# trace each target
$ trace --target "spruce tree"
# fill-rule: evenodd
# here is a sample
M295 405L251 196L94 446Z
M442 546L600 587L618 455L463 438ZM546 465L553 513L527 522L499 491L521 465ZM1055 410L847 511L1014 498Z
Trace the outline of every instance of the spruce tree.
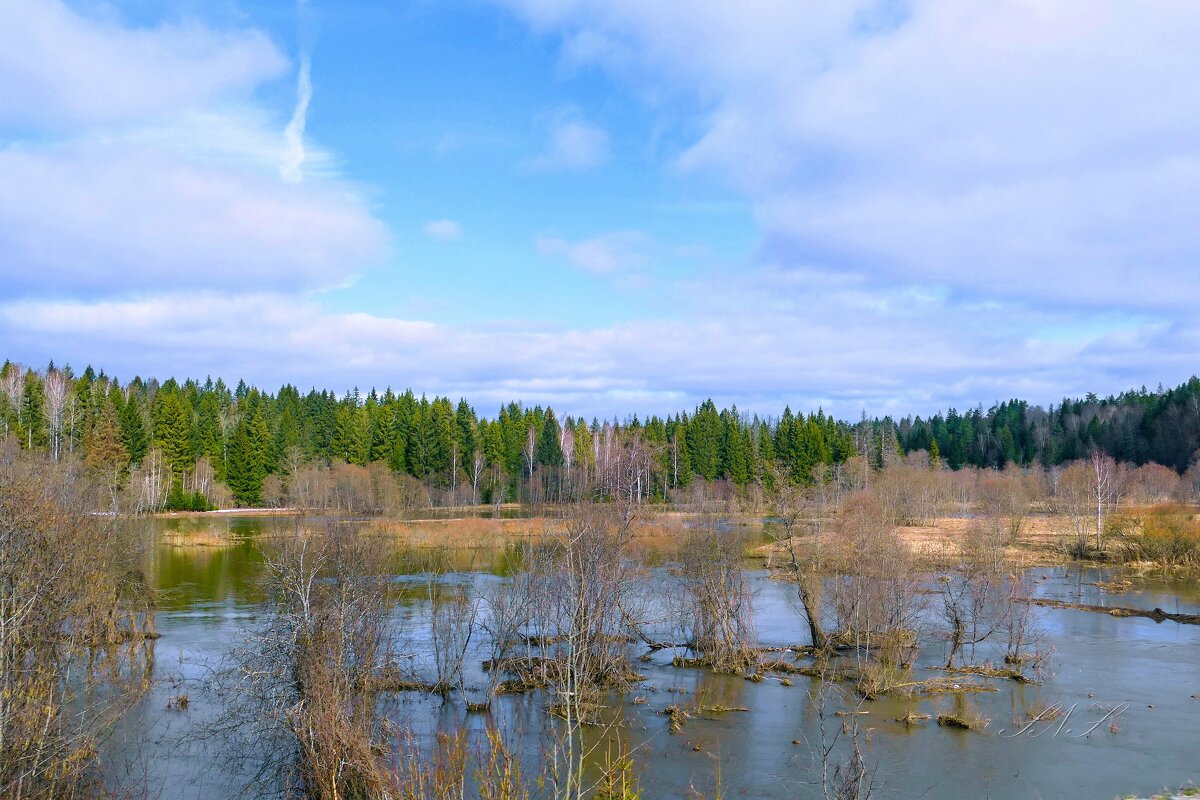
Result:
M537 439L536 450L536 461L539 466L556 468L562 466L564 462L564 456L561 446L561 431L552 411L547 411Z
M116 509L117 497L127 475L129 466L129 455L121 440L121 433L116 408L106 402L101 410L96 423L85 438L84 445L86 451L85 465L89 472L100 480L110 494L114 512Z
M160 449L175 480L180 481L183 475L193 464L193 451L191 423L191 409L179 391L163 388L155 397L153 412L153 445Z
M122 443L127 451L132 465L136 466L141 464L149 450L150 445L142 415L138 402L135 397L130 397L121 409L119 417Z
M237 503L241 506L252 506L261 504L263 482L267 474L271 437L260 403L256 403L239 420L230 446L227 481Z
M193 432L192 450L194 459L207 458L211 464L218 479L223 480L225 470L224 457L224 436L220 416L220 407L218 399L213 393L209 392L202 395L199 400Z

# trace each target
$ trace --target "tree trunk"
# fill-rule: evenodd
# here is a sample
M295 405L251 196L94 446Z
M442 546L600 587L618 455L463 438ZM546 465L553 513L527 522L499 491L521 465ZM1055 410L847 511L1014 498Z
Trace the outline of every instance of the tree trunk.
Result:
M828 645L828 638L822 628L820 617L820 602L819 593L814 593L804 576L798 577L799 594L809 628L813 646L817 649L825 649Z

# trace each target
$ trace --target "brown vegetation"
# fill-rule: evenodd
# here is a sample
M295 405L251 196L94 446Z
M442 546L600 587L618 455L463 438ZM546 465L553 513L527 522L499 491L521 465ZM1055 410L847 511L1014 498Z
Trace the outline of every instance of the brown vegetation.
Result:
M127 706L137 699L147 684L153 662L152 651L143 645L156 637L153 594L137 567L137 547L122 539L122 528L85 512L94 502L107 502L108 487L102 484L95 496L76 466L19 451L11 442L0 444L0 796L15 800L101 794L97 756L99 740ZM76 691L86 682L92 687L85 695Z

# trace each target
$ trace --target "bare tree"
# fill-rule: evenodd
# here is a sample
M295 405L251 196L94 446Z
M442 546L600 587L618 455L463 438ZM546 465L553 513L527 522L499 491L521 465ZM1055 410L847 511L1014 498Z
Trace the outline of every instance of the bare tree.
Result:
M722 529L717 518L710 516L701 520L682 539L677 556L681 606L680 627L691 648L699 653L704 664L716 671L739 673L756 661L756 638L753 615L752 597L746 584L742 564L745 546L744 538L732 531Z
M1004 663L1019 670L1026 666L1038 667L1049 653L1043 645L1043 631L1038 607L1029 601L1033 594L1029 579L1023 570L1015 570L1005 576L998 593L999 607L999 631L1005 646Z
M833 605L839 625L839 641L853 648L860 677L859 689L869 695L881 694L907 680L917 648L923 608L920 573L908 548L895 534L887 511L877 498L867 492L860 492L847 500L839 521L840 550L835 575L832 581Z
M585 767L588 757L600 743L585 740L582 727L598 720L601 689L625 687L635 677L628 663L629 626L624 607L642 570L630 554L632 515L619 507L589 505L575 508L564 532L548 532L545 544L529 551L528 564L537 598L532 621L534 641L547 649L548 658L538 663L543 680L547 681L552 698L551 710L562 722L562 735L555 739L549 759L556 798L582 799L594 788L587 779Z
M1062 469L1056 476L1054 500L1054 508L1066 518L1074 536L1072 551L1076 557L1084 557L1088 551L1088 541L1093 531L1093 525L1099 518L1096 512L1096 496L1093 490L1094 473L1090 466L1083 462L1075 462ZM1096 542L1100 541L1101 534L1097 530L1095 534Z
M815 707L820 739L814 755L818 758L823 800L870 800L878 786L874 771L868 767L862 753L862 741L864 733L854 713L830 733L827 725L830 715L828 708L830 696L836 691L829 676L822 676L818 685L810 694L810 700ZM848 744L849 754L841 759L837 755L837 751L844 739Z
M389 613L394 600L382 543L348 526L333 526L323 531L298 529L295 534L273 544L264 555L268 601L266 617L231 654L231 664L213 676L224 709L207 730L236 744L230 755L249 768L252 788L263 794L290 786L313 799L384 796L393 778L379 754L385 746L376 697L381 675L392 661Z
M8 362L0 376L0 390L17 415L18 427L20 424L21 404L24 382L24 369L18 364L14 362ZM8 435L7 415L5 415L5 439Z
M825 491L829 486L823 479L812 493L792 483L785 476L777 475L771 504L780 533L774 537L777 544L784 550L788 575L796 584L797 596L808 628L813 648L822 649L828 647L828 638L822 625L823 588L825 573L823 532L829 494ZM807 542L799 541L803 533L812 533Z
M1093 493L1095 497L1096 519L1097 549L1103 552L1103 519L1105 506L1116 503L1122 490L1123 476L1120 468L1113 459L1097 449L1090 454L1089 459L1093 477Z
M562 451L567 483L570 487L572 469L574 460L575 440L575 434L571 419L568 417L564 422L560 429L560 447Z
M479 494L478 492L480 479L483 473L485 465L485 459L483 453L477 449L473 452L471 480L472 484L472 505L478 505L479 499Z
M534 426L530 425L528 428L523 453L526 461L527 475L531 488L536 464L536 432Z
M158 511L165 505L170 486L170 475L160 451L152 447L131 477L129 489L132 493L134 500L131 505L138 513Z
M988 472L980 479L979 492L984 511L987 515L1005 519L1007 523L1009 542L1015 543L1027 517L1036 492L1033 480L1013 464L1001 472Z
M21 453L0 444L0 796L17 800L99 795L102 787L97 754L99 741L143 691L153 653L145 642L155 636L151 595L137 568L141 554L135 543L123 540L121 528L88 513L99 501L73 466L56 465L39 454ZM87 681L88 692L79 692L80 680Z
M479 615L480 602L469 593L466 586L448 584L446 567L448 560L436 552L427 562L423 571L430 608L430 644L436 681L431 689L445 697L455 689L464 690L464 665Z
M1000 621L997 611L996 591L1002 580L1004 536L997 519L973 520L966 532L962 556L956 570L939 577L942 618L946 627L946 637L950 645L945 666L952 669L955 665L955 658L966 648L980 644L991 637Z
M1149 463L1139 467L1128 476L1128 482L1130 498L1135 502L1146 504L1164 503L1186 499L1183 489L1183 479L1176 471L1159 464Z
M47 372L42 382L43 391L46 402L46 414L49 425L50 439L50 451L53 458L57 461L60 457L63 422L63 414L67 398L70 381L61 370L53 369Z

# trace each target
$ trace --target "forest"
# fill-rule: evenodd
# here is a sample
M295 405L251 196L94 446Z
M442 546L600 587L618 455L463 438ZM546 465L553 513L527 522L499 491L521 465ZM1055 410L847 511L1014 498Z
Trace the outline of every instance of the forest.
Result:
M734 491L771 488L778 479L804 485L858 456L877 469L923 452L934 466L994 468L1061 465L1098 452L1132 465L1161 464L1181 474L1191 467L1200 444L1200 378L1171 389L1129 391L1102 399L1092 394L1045 408L1018 399L960 412L952 408L931 417L836 419L821 411L761 416L704 402L689 412L600 420L558 415L553 408L510 402L489 418L466 401L387 390L333 392L285 385L274 394L241 381L232 389L222 380L133 379L125 382L88 367L77 373L68 366L35 370L7 360L0 372L0 438L14 437L24 449L46 451L54 460L76 455L107 485L114 511L337 504L336 466L343 481L371 482L390 474L387 503L395 506L564 501L590 497L619 497L641 502L666 501L698 481L727 484Z
M948 736L977 736L963 758L977 777L1020 736L1052 732L1069 699L1096 688L1072 666L1111 657L1113 683L1088 711L1097 761L1141 769L1140 752L1117 738L1139 677L1165 657L1192 660L1193 593L1200 559L1198 379L1175 389L1066 401L1047 410L1019 401L925 418L839 420L820 411L763 417L705 402L687 413L590 421L512 402L488 418L465 401L392 392L264 391L241 382L116 379L94 370L6 364L0 374L0 795L12 798L254 796L333 799L632 800L659 796L724 797L728 786L752 796L866 799L909 775L910 752L890 749L918 736L936 753ZM1194 730L1186 678L1156 680L1146 709L1164 708L1160 719L1129 719L1166 754L1170 781L1192 778L1181 729ZM720 753L748 742L793 766L786 784ZM1051 752L1028 761L1046 787L1062 787ZM218 515L154 514L239 507L291 509ZM1095 653L1134 632L1155 645ZM508 513L463 505L522 503ZM419 513L433 506L457 506L446 515ZM792 707L784 693L803 680Z

